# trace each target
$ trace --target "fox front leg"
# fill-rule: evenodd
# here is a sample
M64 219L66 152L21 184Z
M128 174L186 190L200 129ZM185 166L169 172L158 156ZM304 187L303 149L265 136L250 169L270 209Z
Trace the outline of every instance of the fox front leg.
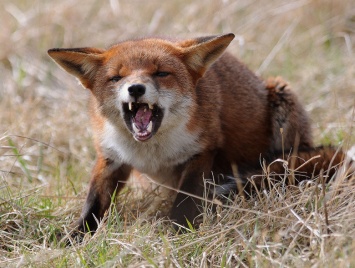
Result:
M182 170L180 191L176 198L171 211L170 216L174 223L174 227L177 231L181 226L188 227L188 221L192 224L197 217L201 214L201 208L203 204L202 199L205 193L204 180L210 178L215 153L209 152L202 155L196 155L186 163Z
M80 232L94 232L97 228L97 221L99 221L103 218L104 214L109 207L111 202L112 195L119 192L124 187L125 183L128 178L131 171L131 167L124 164L119 165L111 160L102 158L99 157L94 168L92 178L90 183L89 190L80 218L76 223L77 229Z

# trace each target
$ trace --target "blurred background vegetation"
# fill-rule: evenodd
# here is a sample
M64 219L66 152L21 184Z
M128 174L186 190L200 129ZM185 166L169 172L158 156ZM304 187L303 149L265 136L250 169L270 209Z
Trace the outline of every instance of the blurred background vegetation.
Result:
M77 81L56 66L47 55L47 49L57 47L80 47L84 46L107 47L118 41L135 37L155 35L159 36L190 37L233 32L237 36L228 49L259 75L264 77L280 75L289 81L310 114L316 143L354 144L355 70L355 6L354 0L264 0L209 0L199 1L177 0L164 1L114 0L105 1L97 0L47 0L1 0L0 5L0 216L0 228L3 233L0 243L11 240L13 244L5 249L15 259L21 255L20 241L33 246L43 243L36 239L48 231L48 221L55 217L71 221L80 210L92 165L95 158L86 108L87 91L80 86Z

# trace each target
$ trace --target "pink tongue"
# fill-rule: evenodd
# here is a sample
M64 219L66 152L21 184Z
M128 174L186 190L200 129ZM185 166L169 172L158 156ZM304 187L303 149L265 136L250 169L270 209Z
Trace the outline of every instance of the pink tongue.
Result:
M134 120L134 124L141 130L145 130L147 127L151 119L152 115L152 111L146 106L141 106L138 110L135 116Z

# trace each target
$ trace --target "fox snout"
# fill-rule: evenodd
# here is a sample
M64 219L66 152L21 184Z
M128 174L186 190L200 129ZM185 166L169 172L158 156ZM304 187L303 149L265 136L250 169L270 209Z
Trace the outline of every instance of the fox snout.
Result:
M158 105L156 97L152 97L154 94L155 89L152 85L141 82L136 81L131 83L126 83L122 88L122 97L121 102L123 113L123 117L125 122L128 129L136 140L141 142L149 140L157 131L161 123L163 116L163 110Z

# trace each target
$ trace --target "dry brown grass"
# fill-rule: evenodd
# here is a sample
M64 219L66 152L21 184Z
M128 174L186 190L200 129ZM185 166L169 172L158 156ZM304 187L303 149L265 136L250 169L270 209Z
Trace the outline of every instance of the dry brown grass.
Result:
M219 1L215 0L197 1L122 1L76 0L46 1L2 0L0 11L1 30L0 35L0 137L0 266L71 267L89 266L198 267L271 266L298 267L349 267L355 265L354 251L355 187L340 177L326 189L325 198L317 185L285 188L281 185L248 200L237 199L229 209L221 210L218 216L207 213L201 230L175 237L162 219L146 219L124 205L127 192L120 197L119 216L113 208L108 224L104 224L93 239L87 238L83 244L66 249L57 244L55 233L64 229L79 214L94 157L91 135L86 109L87 92L50 60L46 53L48 48L91 46L106 47L120 40L144 35L192 36L207 34L233 32L238 36L230 47L231 51L262 76L281 75L290 82L311 115L315 139L319 143L343 144L347 148L354 144L355 70L355 5L353 0L332 1L328 0ZM329 223L326 227L324 208L326 203Z

